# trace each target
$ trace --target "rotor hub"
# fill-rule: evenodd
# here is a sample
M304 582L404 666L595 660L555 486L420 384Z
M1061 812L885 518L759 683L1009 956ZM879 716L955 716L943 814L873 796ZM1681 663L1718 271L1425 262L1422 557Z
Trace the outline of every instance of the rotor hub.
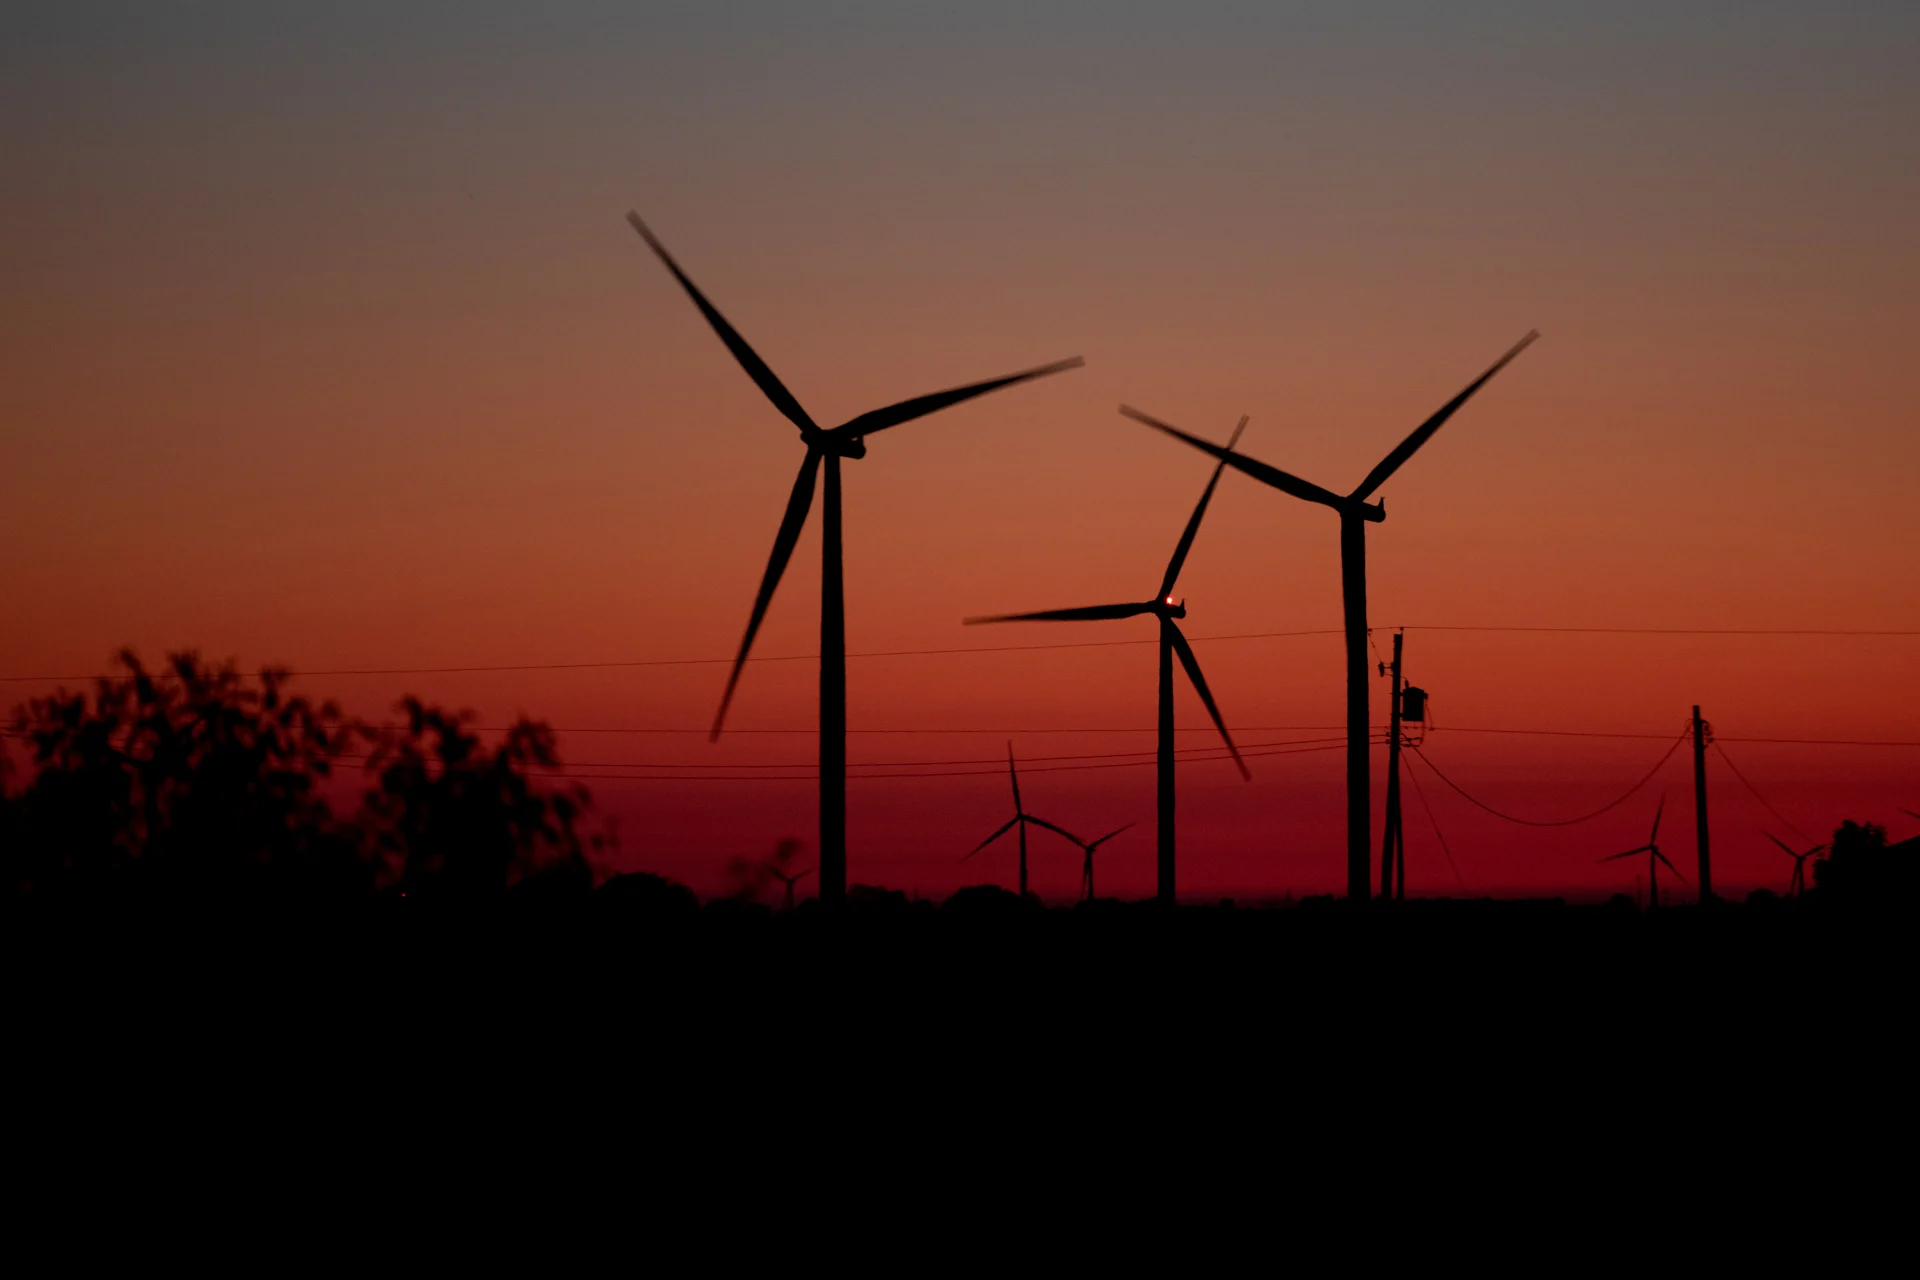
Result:
M823 431L808 440L809 445L822 454L856 460L866 457L866 448L863 437L842 435L837 432Z

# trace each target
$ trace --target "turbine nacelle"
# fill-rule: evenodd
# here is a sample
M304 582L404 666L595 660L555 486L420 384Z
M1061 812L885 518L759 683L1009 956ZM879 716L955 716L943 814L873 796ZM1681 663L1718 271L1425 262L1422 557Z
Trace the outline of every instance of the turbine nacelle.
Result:
M809 448L825 456L835 456L852 460L864 458L867 452L863 436L844 434L842 427L825 431L816 430L810 433L803 429L801 433L802 438Z
M1169 596L1151 602L1145 610L1167 619L1182 619L1188 615L1184 597L1177 602Z

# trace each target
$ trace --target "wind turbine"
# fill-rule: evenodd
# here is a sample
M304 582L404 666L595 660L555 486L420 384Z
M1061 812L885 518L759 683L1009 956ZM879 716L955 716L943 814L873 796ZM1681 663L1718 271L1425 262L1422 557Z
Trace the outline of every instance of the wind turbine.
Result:
M1083 866L1082 888L1083 900L1089 902L1093 901L1095 896L1094 883L1094 852L1102 844L1129 829L1135 824L1130 823L1092 841L1081 844L1085 855Z
M1658 865L1666 865L1675 876L1685 882L1685 878L1660 850L1657 844L1657 832L1664 806L1664 795L1657 808L1648 843L1642 846L1603 858L1598 861L1604 862L1629 858L1644 853L1648 855L1649 889L1649 907L1658 907L1658 890L1657 871Z
M789 874L777 868L769 866L767 872L784 883L785 895L783 905L783 910L793 910L795 903L795 888L798 881L807 875L813 873L814 868L806 868L794 873Z
M1019 861L1018 866L1019 897L1024 901L1028 891L1027 828L1029 824L1052 831L1077 845L1082 843L1076 836L1060 827L1036 816L1026 813L1023 807L1011 741L1008 745L1009 769L1016 815L962 858L963 862L978 854L1010 830L1018 828Z
M1365 525L1385 520L1384 503L1366 502L1474 393L1539 336L1536 330L1528 334L1493 365L1421 425L1375 466L1357 488L1344 497L1249 457L1234 454L1231 441L1224 449L1125 405L1122 414L1178 438L1250 476L1299 499L1329 506L1340 515L1342 575L1346 650L1348 745L1348 898L1356 902L1369 899L1370 791L1369 675L1365 559Z
M1767 833L1769 838L1794 860L1794 868L1790 879L1789 896L1796 897L1805 892L1805 880L1804 865L1807 859L1828 847L1824 844L1817 845L1803 852L1796 851L1771 833Z
M825 471L823 528L819 739L820 897L830 905L845 896L846 703L840 461L865 457L864 436L893 427L1000 388L1083 365L1077 357L987 381L921 396L861 414L834 428L821 429L760 357L707 299L638 216L630 211L626 218L666 266L743 369L779 411L798 428L806 450L712 728L711 739L717 740L748 653L809 513L819 472Z
M1187 616L1184 599L1176 603L1171 594L1222 472L1224 462L1215 469L1178 542L1154 599L1143 602L1093 606L965 619L967 625L1016 621L1085 621L1122 619L1151 613L1159 619L1158 777L1158 898L1171 906L1175 899L1175 831L1173 690L1172 661L1176 654L1188 678L1212 718L1244 779L1251 777L1230 736L1193 652L1174 620ZM1228 444L1236 443L1248 420L1243 415Z

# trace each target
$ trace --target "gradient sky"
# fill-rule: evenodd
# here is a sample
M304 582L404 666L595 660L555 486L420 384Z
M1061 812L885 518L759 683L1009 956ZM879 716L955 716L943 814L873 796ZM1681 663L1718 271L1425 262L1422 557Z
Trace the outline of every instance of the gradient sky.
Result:
M1116 415L1122 400L1217 439L1248 413L1247 451L1340 490L1530 327L1545 335L1384 488L1390 518L1369 537L1374 624L1918 629L1920 405L1920 11L1909 4L546 4L91 4L11 3L0 17L0 676L93 672L121 644L325 670L725 657L736 645L801 448L621 218L633 206L820 420L1077 353L1088 368L888 432L847 473L848 646L852 651L1152 637L1150 622L963 631L961 616L1147 595L1208 472L1203 458ZM1412 632L1408 673L1435 696L1430 757L1476 796L1526 816L1562 817L1615 796L1665 750L1661 741L1464 734L1466 726L1675 734L1697 700L1722 736L1917 740L1916 640ZM853 761L983 761L1017 737L1029 757L1150 749L1154 656L1150 645L852 661L849 713L854 735ZM1311 893L1342 884L1340 754L1320 753L1182 767L1182 888L1197 895ZM1181 581L1193 638L1339 626L1334 517L1230 475ZM1663 789L1680 865L1690 866L1691 793L1680 754L1647 791L1595 823L1541 832L1496 822L1422 775L1460 879L1410 796L1409 876L1420 891L1631 889L1631 875L1593 860L1640 841ZM521 709L568 728L703 729L724 665L313 679L369 716L409 689L499 721ZM726 860L814 830L809 782L626 781L596 788L621 825L622 859L716 889ZM850 876L932 893L1011 872L1011 856L955 859L1007 815L1004 775L853 783ZM1793 823L1817 835L1850 815L1910 833L1918 749L1726 743L1732 758ZM568 734L570 757L640 766L809 762L815 668L795 661L751 667L733 713L736 733ZM1320 737L1342 717L1337 635L1195 644L1243 744ZM1140 822L1106 852L1105 887L1150 889L1151 768L1035 773L1026 791L1036 811L1089 832ZM1715 761L1716 879L1782 885L1790 865L1759 833L1785 830ZM809 654L817 647L817 516L761 633L759 654ZM1035 845L1035 887L1070 894L1078 855ZM1182 689L1183 743L1206 744L1204 710Z

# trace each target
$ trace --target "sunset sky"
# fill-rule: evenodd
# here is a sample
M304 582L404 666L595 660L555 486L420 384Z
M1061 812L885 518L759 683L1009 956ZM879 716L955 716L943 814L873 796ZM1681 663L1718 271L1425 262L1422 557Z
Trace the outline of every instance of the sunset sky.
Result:
M1746 779L1816 839L1847 816L1920 832L1920 748L1741 741L1771 738L1920 742L1920 414L1920 8L1909 3L1533 4L17 3L0 31L0 697L9 707L132 646L152 658L177 647L313 672L730 658L803 449L622 218L636 208L819 421L830 424L897 399L1078 354L1088 366L878 435L846 470L847 635L851 653L1126 640L1135 645L851 659L851 761L947 775L851 783L849 877L932 894L1013 874L1011 852L957 859L1012 812L1000 758L1013 738L1033 810L1086 834L1141 824L1102 850L1102 890L1151 892L1152 768L1038 769L1153 747L1152 622L962 629L962 616L1147 597L1210 470L1205 458L1116 414L1123 401L1217 440L1251 414L1242 449L1339 492L1530 328L1544 334L1383 489L1389 519L1369 531L1371 615L1381 653L1405 624L1409 676L1434 696L1426 756L1477 798L1521 816L1555 820L1604 804L1652 767L1697 701ZM715 892L728 859L815 837L813 662L751 666L721 744L704 739L727 671L720 663L313 677L302 684L375 718L409 690L500 724L520 710L553 722L584 773L620 829L620 868L659 870ZM1343 712L1336 518L1230 473L1182 577L1187 632L1242 747L1336 736ZM1195 897L1327 893L1344 884L1340 752L1253 755L1251 784L1213 759L1181 766L1181 889ZM1692 874L1692 787L1682 750L1644 791L1595 822L1540 831L1497 821L1414 765L1459 876L1410 792L1409 886L1420 893L1633 891L1633 870L1596 859L1639 843L1664 792L1670 857ZM1715 755L1709 760L1718 887L1784 886L1791 865L1761 832L1797 839ZM817 511L756 646L768 658L818 649ZM1694 636L1418 630L1469 627L1907 630L1907 637ZM1035 839L1034 887L1071 896L1080 855ZM1218 742L1184 686L1177 702L1184 747ZM1592 738L1468 731L1478 728L1648 735Z

